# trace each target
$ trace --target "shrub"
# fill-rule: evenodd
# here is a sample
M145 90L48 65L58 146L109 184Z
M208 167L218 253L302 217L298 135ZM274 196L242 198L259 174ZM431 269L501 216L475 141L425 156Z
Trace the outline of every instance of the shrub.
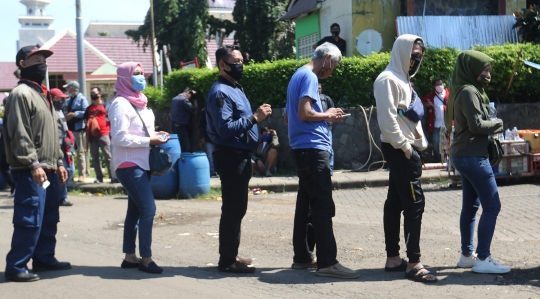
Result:
M359 105L368 106L374 104L370 99L374 81L389 63L390 53L379 53L364 57L345 57L330 77L323 81L323 92L331 97L338 107L348 107ZM301 61L288 59L269 62L249 64L244 66L244 76L240 82L254 109L265 102L277 108L285 106L287 86L296 69L308 62L309 58ZM491 85L486 89L493 102L503 102L506 89L519 51L523 49L522 59L540 63L540 45L528 44L506 44L495 46L478 46L474 49L485 53L495 59ZM208 91L218 77L218 70L198 69L188 69L175 71L166 76L165 91L162 97L156 89L145 90L145 94L151 98L151 106L155 105L159 108L168 109L172 98L183 91L188 86L199 92L199 103L202 108ZM419 95L422 96L432 91L431 82L435 77L441 77L448 85L455 64L455 60L460 51L453 48L428 48L424 59L418 73L412 80ZM540 71L529 67L520 62L517 67L511 88L506 102L528 102L537 101L537 96L540 92Z

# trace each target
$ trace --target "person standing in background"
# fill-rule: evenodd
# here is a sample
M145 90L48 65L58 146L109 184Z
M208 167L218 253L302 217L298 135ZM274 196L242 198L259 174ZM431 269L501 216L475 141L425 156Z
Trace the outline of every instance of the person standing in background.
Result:
M203 146L205 146L208 160L209 160L210 174L210 178L216 178L217 176L214 166L212 153L215 148L215 144L213 143L208 135L207 130L206 112L206 108L201 109L201 114L199 122L199 131L200 141Z
M428 124L427 122L428 132L432 134L432 143L434 151L434 158L436 162L441 162L440 139L440 129L444 124L444 117L446 110L446 105L450 95L449 89L444 87L444 81L440 78L435 78L432 82L433 91L422 98L422 102L428 109Z
M197 114L198 105L196 97L196 91L191 89L188 87L181 93L172 99L170 110L170 117L172 124L172 132L178 135L178 139L181 147L181 151L186 153L191 152L191 141L190 118L192 114Z
M67 93L69 97L66 103L66 112L65 116L68 124L68 129L73 132L76 144L75 145L77 153L77 167L79 176L78 181L83 182L87 171L86 158L86 139L84 114L88 106L88 102L84 95L79 92L79 83L76 81L71 81L62 87L67 88Z
M311 47L315 50L318 46L319 46L325 43L326 42L328 42L335 45L335 46L339 48L343 57L346 56L346 41L343 39L339 37L340 33L340 25L336 23L333 23L330 27L331 36L327 36L320 40Z
M86 133L90 144L90 151L92 159L92 163L96 176L94 183L103 183L103 175L99 153L99 149L101 149L110 178L113 179L110 167L111 156L110 143L110 125L107 121L107 114L105 106L103 105L101 89L98 87L91 87L91 95L92 103L86 110L84 114L83 119L87 120L92 117L96 119L99 125L100 131L99 136L89 136L89 132Z

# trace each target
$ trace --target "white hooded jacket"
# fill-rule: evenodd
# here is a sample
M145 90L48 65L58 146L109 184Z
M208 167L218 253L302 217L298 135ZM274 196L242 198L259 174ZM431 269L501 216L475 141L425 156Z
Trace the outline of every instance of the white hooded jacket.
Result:
M421 122L414 123L404 116L398 115L398 109L406 110L410 104L412 95L412 91L410 85L410 78L415 75L409 75L411 53L415 40L422 39L418 36L405 34L398 37L394 43L391 55L391 59L387 67L377 78L374 83L374 95L376 100L378 121L381 132L381 141L389 143L395 148L407 152L412 146L418 150L422 150L426 149L428 144L422 129Z

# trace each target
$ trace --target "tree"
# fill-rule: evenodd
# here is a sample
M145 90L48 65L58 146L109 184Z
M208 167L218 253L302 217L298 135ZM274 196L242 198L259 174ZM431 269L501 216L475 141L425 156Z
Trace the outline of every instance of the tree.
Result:
M245 60L252 60L258 62L283 58L290 58L294 57L294 26L289 22L277 22L277 19L284 14L288 0L241 0L236 2L233 12L235 36L235 40L240 46L245 55Z
M180 61L190 61L197 57L202 65L206 62L207 56L205 38L205 32L207 28L208 14L208 1L199 0L195 1L189 0L154 0L154 22L156 43L159 50L165 46L169 46L168 56L173 66L179 66ZM125 32L130 37L140 46L147 49L151 44L151 34L150 9L145 18L144 24L136 30L129 30Z

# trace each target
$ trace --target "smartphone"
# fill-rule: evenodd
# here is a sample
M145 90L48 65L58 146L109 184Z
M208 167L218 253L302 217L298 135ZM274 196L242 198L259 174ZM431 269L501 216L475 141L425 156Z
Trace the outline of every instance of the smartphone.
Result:
M163 133L160 137L163 141L167 140L167 136L164 134Z
M47 188L50 184L50 183L47 179L42 185L43 189L47 189Z
M342 117L346 117L351 116L351 113L346 113L348 114L343 114Z

